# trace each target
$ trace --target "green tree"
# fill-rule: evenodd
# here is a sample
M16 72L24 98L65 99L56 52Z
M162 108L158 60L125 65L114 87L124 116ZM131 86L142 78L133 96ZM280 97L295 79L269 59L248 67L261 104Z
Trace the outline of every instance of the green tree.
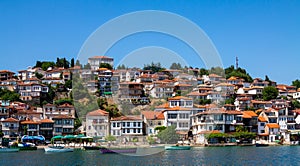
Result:
M16 92L5 89L0 88L0 99L4 100L15 101L21 101L20 98L20 94L16 93Z
M111 135L109 135L105 137L105 140L108 141L116 141L116 137Z
M155 73L166 69L164 68L163 68L159 62L157 63L152 62L151 64L144 65L143 71L144 70L150 70L153 72L151 73Z
M265 79L265 81L270 82L270 80L268 76L266 74Z
M291 107L294 109L299 109L300 107L300 102L296 100L292 100L291 103Z
M72 80L67 80L65 83L65 87L71 89L72 89Z
M263 100L268 101L272 99L276 99L279 93L277 89L275 87L269 86L267 87L265 87L262 92L262 94Z
M125 69L126 69L125 65L123 63L121 66L120 64L117 68L118 70Z
M45 76L43 74L36 72L35 73L35 77L39 79L41 79Z
M300 80L299 79L295 79L297 80L292 81L292 86L295 86L297 89L300 88Z
M83 68L86 69L91 69L91 66L88 62L86 65L85 64Z
M164 130L158 133L157 137L161 140L162 143L177 143L177 142L179 139L179 135L177 134L175 129L177 128L174 126L170 126L168 127Z
M248 74L246 70L241 68L235 69L233 65L231 65L231 66L225 69L225 74L227 79L231 77L232 76L238 77L243 79L247 82L251 82L253 81L252 77Z
M158 126L154 128L154 130L158 130L160 132L166 129L168 127L162 126Z
M99 68L106 68L111 70L112 69L114 68L109 64L107 63L100 63Z
M79 60L76 60L75 66L76 64L76 66L80 66L82 69L82 65Z
M181 64L179 63L175 63L175 62L171 64L170 69L181 70L182 68Z
M200 74L199 72L200 76L206 75L209 75L209 71L204 68L201 68L200 70Z
M71 61L71 67L74 67L74 58L72 58Z
M45 71L50 67L54 67L55 65L55 63L53 62L42 62L41 68L43 68L41 69Z
M75 118L74 123L74 129L77 130L81 125L82 127L82 123L80 119L79 118Z

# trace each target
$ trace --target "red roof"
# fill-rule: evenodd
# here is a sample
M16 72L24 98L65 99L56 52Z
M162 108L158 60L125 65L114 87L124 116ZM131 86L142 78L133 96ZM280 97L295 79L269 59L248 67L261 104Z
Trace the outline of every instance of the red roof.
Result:
M276 123L270 123L266 125L267 127L272 128L280 128L280 126Z
M159 120L164 119L164 116L162 112L148 111L142 111L142 113L141 111L142 115L144 115L146 119L151 120Z
M176 96L172 98L167 99L170 100L182 100L180 99L187 100L192 100L192 99L187 97L181 96Z
M29 120L24 120L26 121L22 121L21 124L38 124L40 123Z
M90 59L114 59L106 56L94 56L89 58Z
M3 122L18 122L20 121L14 118L8 118L2 121Z
M75 119L73 117L66 115L59 115L52 118L53 119Z
M243 111L243 118L248 118L257 117L258 116L255 112L251 111Z
M142 120L140 116L122 116L120 117L112 118L111 121L127 121L138 120Z
M93 111L88 113L87 116L107 116L110 114L108 112L100 109Z
M38 122L42 123L54 123L54 121L50 119L43 119Z

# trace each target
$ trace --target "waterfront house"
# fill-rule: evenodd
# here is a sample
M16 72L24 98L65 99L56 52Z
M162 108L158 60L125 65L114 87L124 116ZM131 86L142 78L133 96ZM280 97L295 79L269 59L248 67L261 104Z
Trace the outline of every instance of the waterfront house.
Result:
M51 139L53 136L54 125L54 121L50 119L43 119L39 121L39 134L44 136L46 140L51 140Z
M111 135L118 136L141 136L145 134L145 130L143 120L141 116L120 116L122 117L112 118L111 121Z
M39 122L36 122L29 119L28 119L24 121L22 121L20 122L21 126L21 134L23 135L27 135L32 136L39 135Z
M19 134L19 120L18 120L14 118L8 118L4 120L1 120L2 127L2 131L5 137L17 137Z
M193 113L193 99L182 96L175 96L177 97L169 98L168 100L169 108L163 110L164 116L165 117L164 126L170 126L174 125L176 127L176 131L182 135L187 135L189 130L191 126L190 120L192 119L190 118Z
M266 123L265 132L266 133L269 135L268 140L268 142L274 142L275 140L279 140L280 132L279 133L280 126L276 123L268 123L267 125Z
M142 111L141 114L143 115L143 119L146 126L146 134L149 135L155 135L159 132L156 130L155 129L156 127L161 126L164 124L164 114L162 112L148 111Z
M255 112L251 111L243 111L243 123L245 128L250 132L254 132L256 133L258 129L258 116Z
M54 128L53 135L64 135L73 134L74 130L74 118L72 116L64 115L58 115L52 118L52 119L54 122L54 126L53 126Z
M99 137L103 138L109 135L110 130L109 113L106 111L99 109L88 113L87 112L86 119L86 135L92 137Z

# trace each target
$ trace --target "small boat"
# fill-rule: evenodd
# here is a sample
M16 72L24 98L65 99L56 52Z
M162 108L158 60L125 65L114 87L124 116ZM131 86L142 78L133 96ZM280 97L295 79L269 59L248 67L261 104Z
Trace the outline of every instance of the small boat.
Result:
M22 144L18 144L18 149L19 147L20 151L33 150L37 150L37 146L35 144L31 143L20 143Z
M4 147L0 147L0 153L4 153L13 152L19 152L19 148L10 148Z
M174 145L176 146L165 146L165 150L190 150L191 148L191 146L178 146Z
M100 149L101 153L104 153L102 154L107 153L136 153L137 149L138 148L132 147L134 148L107 148L101 147Z
M84 150L99 150L103 147L98 146L83 146Z
M261 143L256 143L256 145L255 143L256 147L264 147L269 146L269 144Z
M50 147L46 147L44 148L45 152L73 152L74 150L74 148L68 148L60 146L52 146Z

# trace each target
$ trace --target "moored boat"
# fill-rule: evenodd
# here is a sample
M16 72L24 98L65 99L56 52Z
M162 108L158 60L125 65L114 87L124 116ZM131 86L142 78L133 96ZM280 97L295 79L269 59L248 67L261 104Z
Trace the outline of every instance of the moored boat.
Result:
M132 147L134 148L107 148L101 147L100 149L101 153L136 153L137 149L138 148Z
M46 147L44 148L45 152L73 152L74 150L74 148L69 148L58 146L52 146L50 147Z
M165 150L190 150L191 148L191 146L178 146L174 145L176 146L165 146Z
M256 143L256 145L255 143L256 147L264 147L269 146L269 144L261 143Z
M4 153L15 152L19 152L19 148L13 148L1 147L0 149L0 153Z
M84 148L83 146L84 150L99 150L103 147L97 146L84 146Z

